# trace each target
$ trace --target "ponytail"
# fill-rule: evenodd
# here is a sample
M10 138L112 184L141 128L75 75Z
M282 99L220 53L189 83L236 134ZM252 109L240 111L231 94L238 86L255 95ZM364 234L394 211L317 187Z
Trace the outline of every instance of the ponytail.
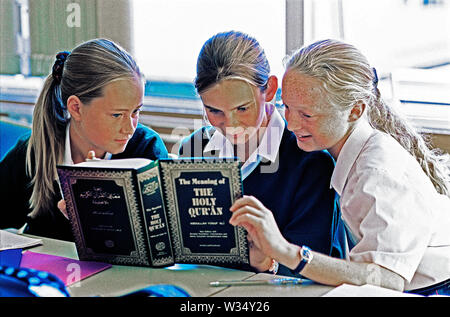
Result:
M56 165L61 162L64 154L65 132L68 119L68 114L61 101L58 81L50 74L46 79L42 90L35 105L33 115L32 130L27 149L26 164L27 174L32 176L33 191L30 200L30 206L32 210L30 216L32 217L41 211L47 211L51 209L50 204L55 193L54 186L54 181L57 175Z
M67 99L72 95L76 95L86 106L95 98L103 96L103 88L108 84L116 80L143 77L134 60L123 48L111 41L104 39L94 39L79 45L70 52L62 52L56 55L56 60L52 68L52 73L46 78L44 85L35 105L33 116L32 131L27 148L26 163L27 174L31 177L32 194L29 202L31 210L30 217L34 217L40 214L54 209L54 196L59 189L54 187L57 179L57 165L63 162L65 147L66 129L70 118L67 108Z
M412 127L408 121L394 111L394 109L384 102L377 87L375 85L375 98L368 108L368 120L372 127L390 135L406 150L418 161L422 169L432 182L437 192L450 197L450 173L447 165L449 162L449 155L444 153L439 149L433 149L430 145L430 140L425 138Z

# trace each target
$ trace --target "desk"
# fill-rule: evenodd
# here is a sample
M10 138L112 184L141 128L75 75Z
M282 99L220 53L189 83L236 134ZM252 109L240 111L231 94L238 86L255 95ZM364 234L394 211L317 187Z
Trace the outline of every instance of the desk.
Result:
M213 287L209 286L210 281L226 280L265 279L274 278L269 274L252 272L205 265L177 265L167 268L158 268L158 269L142 267L113 265L111 268L96 274L68 287L69 294L75 297L104 296L119 296L154 284L171 284L176 285L184 289L193 297L282 297L305 296L322 296L333 288L331 287L310 283L297 286L251 286ZM41 237L29 236L42 239L43 244L29 249L34 252L61 256L74 259L78 259L75 243Z

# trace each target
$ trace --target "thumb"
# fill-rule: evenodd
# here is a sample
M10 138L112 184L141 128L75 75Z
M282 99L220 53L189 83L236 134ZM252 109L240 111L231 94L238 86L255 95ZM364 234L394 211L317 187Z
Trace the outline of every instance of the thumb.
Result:
M97 158L95 156L95 151L92 150L88 152L86 160L88 161L89 160L97 160Z
M63 199L61 200L57 203L57 205L58 209L62 212L64 216L68 219L68 216L66 208L66 204L64 199Z

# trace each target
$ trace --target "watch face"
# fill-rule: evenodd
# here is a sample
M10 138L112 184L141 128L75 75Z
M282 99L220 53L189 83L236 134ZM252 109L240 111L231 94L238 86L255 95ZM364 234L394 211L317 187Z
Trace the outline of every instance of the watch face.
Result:
M307 247L303 246L301 250L302 260L306 261L308 264L312 259L312 255L311 250Z

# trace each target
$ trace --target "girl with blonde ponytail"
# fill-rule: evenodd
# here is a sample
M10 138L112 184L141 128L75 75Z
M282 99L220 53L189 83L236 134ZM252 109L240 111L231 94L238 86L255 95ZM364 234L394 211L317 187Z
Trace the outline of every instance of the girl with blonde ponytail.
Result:
M96 156L105 159L141 157L152 159L168 156L167 150L158 134L147 127L138 124L139 114L143 100L143 77L133 58L122 48L113 42L105 39L94 39L79 45L70 52L62 52L58 53L50 75L46 78L41 92L34 107L31 135L22 137L0 163L0 185L2 210L0 214L0 228L21 227L26 223L25 232L32 234L67 240L73 240L68 221L56 205L61 198L57 177L56 165L78 163L84 161L90 151L94 151Z
M242 225L248 230L252 240L269 256L306 277L324 284L337 285L344 283L360 285L369 284L426 295L433 294L450 295L450 193L448 157L429 147L422 137L407 122L382 100L378 87L378 76L365 57L353 45L333 40L325 40L314 43L295 52L288 60L282 83L282 98L285 105L288 127L297 136L297 145L306 152L327 149L337 162L331 180L331 186L338 192L342 216L347 228L350 251L347 260L334 259L307 247L288 242L279 231L269 209L253 197L243 197L232 206L233 215L230 221L233 225Z

